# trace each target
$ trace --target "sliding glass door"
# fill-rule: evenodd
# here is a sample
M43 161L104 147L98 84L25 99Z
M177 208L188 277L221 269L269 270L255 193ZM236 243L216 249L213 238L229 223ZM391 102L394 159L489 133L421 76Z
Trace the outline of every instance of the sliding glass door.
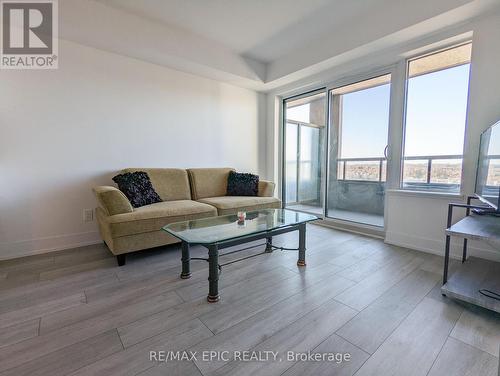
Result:
M390 96L390 82L391 78L389 74L329 90L330 122L328 177L326 215L331 218L382 227L384 223L384 204L387 167L386 155L388 139Z
M388 140L391 74L387 74L377 77L328 90L323 90L284 100L284 128L283 201L286 208L313 213L334 219L384 227L384 204L387 169L386 155ZM329 114L326 122L327 105Z
M284 101L284 170L283 199L285 207L292 209L323 215L323 189L325 157L326 115L326 94L325 90L289 99Z

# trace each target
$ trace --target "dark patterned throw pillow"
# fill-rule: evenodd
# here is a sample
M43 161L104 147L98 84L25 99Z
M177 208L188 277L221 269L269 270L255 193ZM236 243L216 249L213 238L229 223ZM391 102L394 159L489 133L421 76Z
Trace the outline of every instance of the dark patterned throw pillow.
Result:
M129 200L133 207L136 208L154 203L161 202L162 200L154 189L147 173L142 171L138 171L136 172L120 174L111 179L118 185L118 187L125 195Z
M227 196L257 196L258 194L259 176L254 174L246 173L238 173L234 171L230 171L228 179L227 192Z

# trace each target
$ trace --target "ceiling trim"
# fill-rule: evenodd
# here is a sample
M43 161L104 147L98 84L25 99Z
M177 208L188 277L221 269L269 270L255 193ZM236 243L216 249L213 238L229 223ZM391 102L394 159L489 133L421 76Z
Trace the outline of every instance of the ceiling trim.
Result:
M431 17L425 3L436 4L435 0L420 0L409 16L383 28L376 22L389 23L396 13L410 10L404 8L407 1L414 5L414 1L389 0L383 4L393 3L394 9L388 12L382 8L380 16L387 14L387 18L377 18L375 13L361 15L356 25L358 34L349 36L348 25L336 25L340 30L334 36L330 33L282 58L268 64L240 55L223 45L176 27L92 0L69 0L59 2L60 13L60 37L77 43L220 81L262 92L278 91L308 78L310 83L312 78L339 67L365 64L364 57L378 55L383 51L408 52L411 44L426 37L446 31L468 23L473 19L500 9L498 0L441 0L438 8L432 8L437 14Z

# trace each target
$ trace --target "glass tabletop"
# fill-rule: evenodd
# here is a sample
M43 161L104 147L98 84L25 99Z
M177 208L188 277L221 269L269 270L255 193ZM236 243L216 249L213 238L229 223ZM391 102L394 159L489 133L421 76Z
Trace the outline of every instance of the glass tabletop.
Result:
M246 212L246 220L239 220L238 215L230 215L206 218L173 223L165 226L163 230L176 237L189 243L196 244L210 244L256 234L311 221L318 219L316 216L284 209L268 209L258 211Z

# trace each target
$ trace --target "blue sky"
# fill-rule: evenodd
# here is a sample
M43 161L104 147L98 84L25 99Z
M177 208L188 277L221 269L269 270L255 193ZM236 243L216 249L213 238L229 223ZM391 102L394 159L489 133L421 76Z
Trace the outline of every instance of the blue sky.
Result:
M443 155L462 154L467 103L469 64L416 77L410 79L408 85L408 101L407 110L405 156ZM365 157L381 157L387 141L390 94L390 85L383 85L378 87L343 95L343 111L342 158Z
M467 64L456 67L411 78L408 83L408 88L405 148L405 156L452 155L459 155L463 153L464 135L467 105L469 70L471 65ZM387 144L390 97L390 84L379 86L343 95L342 111L341 158L383 157L383 151ZM309 104L288 109L286 114L289 118L305 122L309 122Z
M389 111L390 93L390 85L386 84L372 88L343 95L342 110L342 139L341 158L382 157L384 149L387 144Z
M409 80L408 89L406 132L405 154L409 156L418 155L425 155L462 154L463 150L468 91L469 64L416 77Z

